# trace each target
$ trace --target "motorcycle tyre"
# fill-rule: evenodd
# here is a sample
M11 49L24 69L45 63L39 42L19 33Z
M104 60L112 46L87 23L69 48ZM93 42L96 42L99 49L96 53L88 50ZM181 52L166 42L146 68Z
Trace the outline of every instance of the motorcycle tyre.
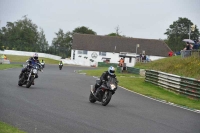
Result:
M96 101L96 100L93 94L91 93L90 92L89 100L91 103L95 103Z
M109 103L112 97L112 92L110 91L108 91L107 95L107 99L104 101L102 101L102 105L105 106Z
M24 80L24 75L23 75L19 78L18 85L21 86L23 85L22 81Z
M27 88L29 88L32 84L33 80L34 82L34 77L31 76L29 82L27 82L26 87Z
M22 79L21 77L18 82L18 85L20 86L24 85L21 83Z

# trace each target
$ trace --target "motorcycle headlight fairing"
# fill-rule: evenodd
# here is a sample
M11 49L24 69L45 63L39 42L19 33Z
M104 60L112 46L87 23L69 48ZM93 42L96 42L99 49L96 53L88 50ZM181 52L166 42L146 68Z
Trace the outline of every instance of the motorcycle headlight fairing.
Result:
M114 84L110 84L112 90L114 90L116 87Z
M36 74L37 74L37 69L33 69L33 73Z

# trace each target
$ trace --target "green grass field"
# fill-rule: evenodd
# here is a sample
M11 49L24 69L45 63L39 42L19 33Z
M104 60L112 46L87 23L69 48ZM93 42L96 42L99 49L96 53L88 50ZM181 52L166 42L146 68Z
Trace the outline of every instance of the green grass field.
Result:
M3 122L0 122L0 133L25 133L25 132L18 129L14 127Z
M6 55L8 60L10 60L10 62L26 62L26 60L27 60L31 57L29 56L24 56L10 55ZM57 64L60 62L58 60L48 59L50 58L45 58L41 57L41 59L39 56L39 60L42 60L42 58L45 62L45 64Z
M22 65L18 64L0 64L0 70L2 70L12 68L22 67Z
M141 77L140 75L120 73L116 72L117 78L119 82L119 85L133 91L144 95L149 96L156 99L160 99L183 106L194 109L196 109L200 110L200 100L196 100L190 99L185 96L177 94L168 90L166 90L155 85L144 81L144 77ZM86 73L87 75L100 77L102 73L102 72L107 70L107 68L100 68L96 70L88 70L80 71L80 73Z
M180 56L172 56L174 57L170 57L158 60L148 63L136 63L135 68L149 69L156 70L160 71L177 75L182 76L189 77L193 78L200 79L200 58L198 57L193 57L193 56L185 58L181 58Z

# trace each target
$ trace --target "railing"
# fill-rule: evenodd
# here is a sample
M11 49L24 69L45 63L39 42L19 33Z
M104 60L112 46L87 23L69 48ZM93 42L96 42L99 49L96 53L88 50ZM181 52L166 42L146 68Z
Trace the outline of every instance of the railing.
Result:
M182 50L180 51L181 55L182 59L183 58L187 57L192 56L200 57L200 50Z
M158 71L150 70L146 70L145 77L145 81L148 82L152 83L156 85L178 93L183 94L189 97L195 98L196 99L200 99L200 81L197 80L192 78L183 77L175 75L162 72Z

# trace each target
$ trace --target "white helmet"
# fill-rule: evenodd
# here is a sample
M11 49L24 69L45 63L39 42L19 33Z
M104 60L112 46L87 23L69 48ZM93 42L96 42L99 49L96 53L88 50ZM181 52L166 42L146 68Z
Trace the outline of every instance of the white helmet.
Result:
M114 75L115 71L115 68L112 66L111 65L108 69L108 73L111 75Z
M33 54L33 59L36 60L38 59L38 54L36 53Z

